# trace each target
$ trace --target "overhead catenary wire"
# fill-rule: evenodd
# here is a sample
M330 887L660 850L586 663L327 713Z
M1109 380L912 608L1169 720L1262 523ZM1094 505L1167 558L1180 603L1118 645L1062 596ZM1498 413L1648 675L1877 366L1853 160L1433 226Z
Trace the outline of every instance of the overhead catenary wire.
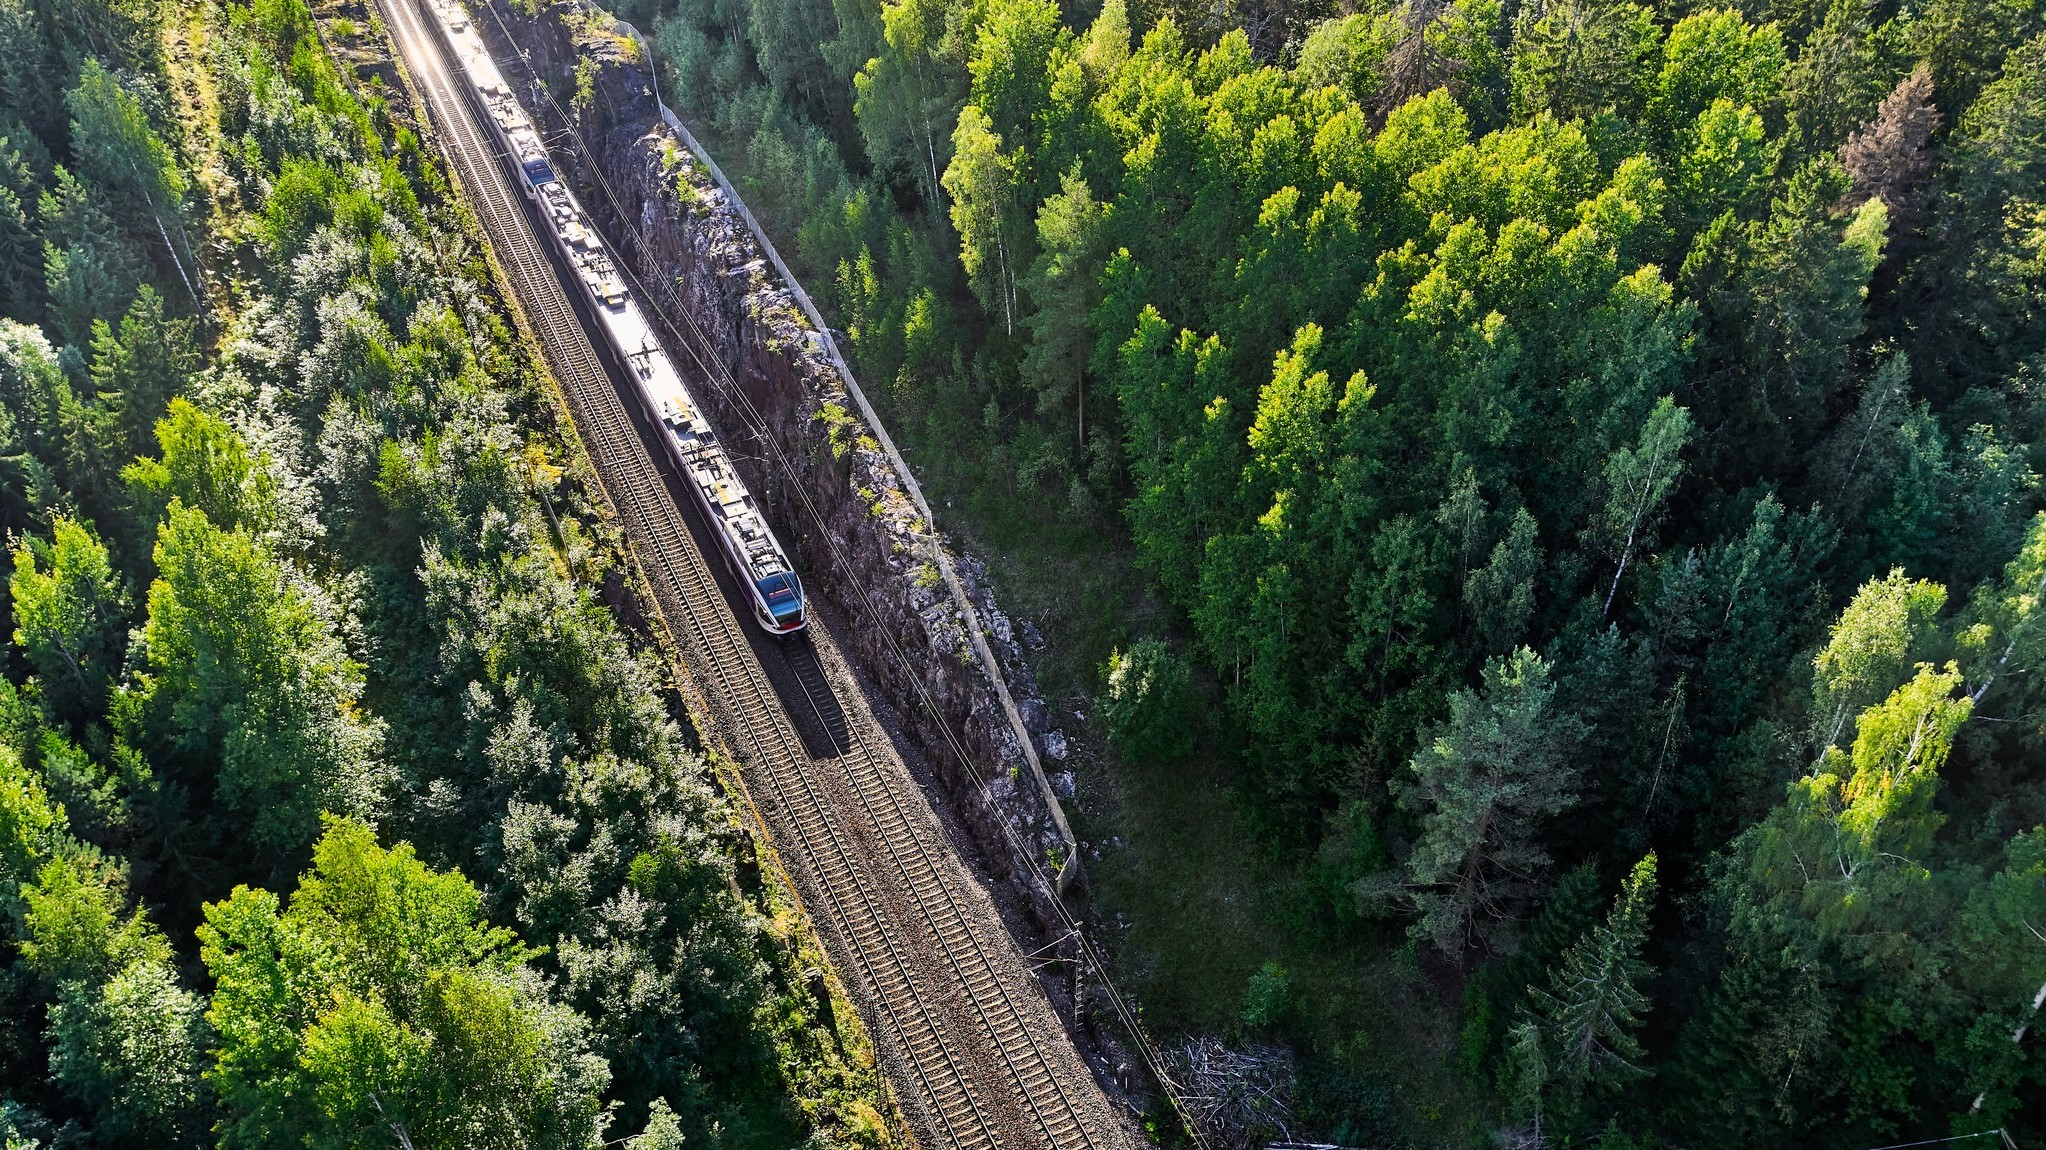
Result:
M1990 1130L1932 1139L1868 1148L1868 1150L1909 1150L1909 1148L1937 1145L1988 1137L1998 1137L2009 1150L2017 1150L2016 1143L2003 1127Z
M1006 1001L1010 1000L1005 984L1001 980L990 960L986 951L977 946L971 948L973 957L980 959L980 964L988 975L995 980L993 987L997 994ZM716 370L722 366L714 361L704 363L696 348L685 344L685 350L698 359L699 365L711 381L722 388L733 382L727 374ZM1029 1037L1032 1033L1027 1029L1021 1032L1023 1036L1028 1037L1028 1041L1039 1064L1049 1070L1049 1065L1045 1062L1046 1056L1038 1046L1035 1037ZM757 409L751 409L749 404L747 408L742 414L750 416L752 422L762 423ZM1050 1084L1063 1096L1064 1092L1063 1078L1053 1077ZM638 288L651 304L653 298L642 283ZM763 432L767 439L769 446L779 450L779 445L774 442L771 436ZM1054 1136L1053 1144L1063 1145L1072 1144L1064 1139ZM733 396L735 402L743 403L745 398L742 391ZM894 804L897 818L903 817L899 801ZM875 761L871 749L868 749L865 758L870 763ZM998 1043L1008 1041L999 1037L998 1032L995 1036ZM700 328L696 330L699 337L703 334ZM1008 1002L1012 1010L1014 1006L1013 1000ZM1018 1085L1023 1086L1024 1084L1019 1076ZM862 803L870 801L863 796ZM845 557L841 554L840 559L842 563ZM629 274L630 269L621 269ZM815 509L813 505L811 510L815 515ZM500 18L499 23L502 31L502 22ZM985 1014L982 1021L987 1022ZM955 957L955 966L959 960ZM786 458L781 461L786 465ZM493 17L496 17L496 13L492 12ZM858 728L854 728L855 732L858 733ZM1039 1114L1040 1123L1043 1119ZM642 237L635 236L635 240ZM965 974L963 968L960 973ZM558 104L555 110L559 111ZM937 929L934 923L932 928ZM864 743L864 737L860 740ZM970 758L967 762L971 764ZM887 793L892 795L892 791ZM927 860L925 865L929 865ZM1016 1069L1012 1065L1012 1070Z
M494 150L473 126L465 126L472 142L466 148L458 141L466 129L459 111L460 97L452 94L452 86L442 83L451 119L451 160L458 160L473 178L478 191L486 196L485 189L495 186L502 201L501 211L516 212L515 201L509 189L495 183L501 176L487 160L494 158ZM410 23L417 27L417 13L403 0L399 0L391 8L402 13L400 24ZM577 361L588 371L601 375L589 346L585 344L586 357ZM565 295L555 302L556 314L567 317L569 305ZM420 31L416 37L427 52L434 53L431 37ZM536 243L529 247L530 258L537 263L544 260ZM967 1106L977 1114L978 1105L969 1090L965 1095ZM848 877L856 888L861 887L857 871L848 871ZM912 1060L911 1071L923 1078L923 1068ZM912 993L910 1002L921 1010L923 1001ZM938 1052L950 1064L950 1052L941 1045ZM537 282L546 282L549 275L536 272ZM485 162L480 166L475 162L479 157L471 153L479 153ZM893 955L893 947L883 946L883 950ZM607 378L604 385L607 390L612 386ZM716 594L714 585L710 585L710 594ZM615 392L611 392L614 401L618 398Z
M859 593L856 597L899 664L957 760L972 774L983 802L992 805L987 777L945 718L910 659L865 593L867 588L829 528L829 522L814 502L768 422L715 351L715 345L665 277L654 275L664 297L696 338L676 340L713 386L724 395L764 445L813 520L836 566ZM1043 883L1055 914L1078 943L1103 992L1147 1066L1185 1121L1189 1118L1158 1046L1141 1026L1134 1008L1109 976L1106 960L1058 892L1056 876L1047 875L1035 852L1020 841L1012 827L996 812L994 820L1002 835L1038 882ZM521 64L580 156L645 267L657 270L660 265L643 230L631 219L572 115L556 99L524 50L516 51ZM669 330L681 336L673 318L633 268L622 267ZM480 0L507 43L517 46L516 39L491 0ZM1188 1131L1200 1147L1208 1145L1205 1133L1188 1121Z

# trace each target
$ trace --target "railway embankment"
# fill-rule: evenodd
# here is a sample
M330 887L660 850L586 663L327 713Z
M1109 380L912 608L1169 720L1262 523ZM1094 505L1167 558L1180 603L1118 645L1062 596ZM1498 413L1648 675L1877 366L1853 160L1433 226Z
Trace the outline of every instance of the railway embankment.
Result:
M840 633L935 779L957 824L972 837L984 871L1005 886L1043 942L1066 935L1054 898L1020 853L1032 852L1039 868L1066 862L1057 819L1031 772L999 691L974 651L966 618L929 558L931 529L846 388L816 327L807 320L729 198L659 115L650 78L633 46L597 9L573 0L521 7L500 1L494 6L517 45L507 43L496 21L478 21L499 57L520 49L557 93L586 89L572 110L528 102L556 130L572 114L595 170L570 148L554 147L589 208L618 240L622 216L636 225L651 251L623 251L650 284L657 274L675 288L662 306L688 329L682 343L711 348L719 364L698 367L689 348L677 348L685 372L735 380L738 392L710 381L699 394L784 541L796 551L809 594L826 600L844 623ZM947 552L1032 740L1045 738L1047 713L1016 629L998 607L980 561ZM1113 1058L1118 1042L1096 1031L1091 1035ZM763 442L751 429L765 424L774 442Z

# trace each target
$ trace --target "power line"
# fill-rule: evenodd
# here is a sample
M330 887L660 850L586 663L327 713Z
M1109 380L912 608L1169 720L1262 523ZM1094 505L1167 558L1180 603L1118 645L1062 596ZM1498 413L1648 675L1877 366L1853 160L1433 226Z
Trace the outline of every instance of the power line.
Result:
M1869 1150L1905 1150L1912 1147L1921 1147L1986 1137L1998 1136L2009 1150L2016 1150L2016 1144L2002 1127L1991 1130L1968 1134L1869 1148Z
M696 338L677 340L709 381L737 410L753 432L768 448L780 470L809 513L836 566L859 594L855 596L909 679L955 757L972 775L983 802L991 804L985 774L946 720L915 667L865 592L866 588L765 418L715 351L715 344L677 295L669 276L653 275L662 293ZM1135 1011L1109 976L1105 958L1060 896L1057 876L1047 875L1035 852L1020 841L997 811L993 820L1007 842L1046 891L1055 914L1077 942L1120 1021L1138 1048L1138 1053L1180 1114L1197 1145L1206 1146L1204 1132L1196 1128L1164 1063L1163 1054L1137 1020ZM490 0L480 0L507 43L512 45L528 76L586 162L590 174L645 266L657 271L661 265L644 233L627 213L574 119L557 101ZM657 315L679 336L673 320L631 266L620 267L633 280ZM928 522L936 550L935 522Z

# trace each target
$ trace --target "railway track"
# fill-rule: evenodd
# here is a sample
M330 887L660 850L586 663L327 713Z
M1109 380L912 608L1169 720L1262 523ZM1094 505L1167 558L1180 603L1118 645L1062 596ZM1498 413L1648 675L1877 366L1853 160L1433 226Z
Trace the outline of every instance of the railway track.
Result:
M855 690L842 700L818 646L806 639L782 644L752 636L730 607L694 531L545 248L461 85L451 76L440 45L413 0L380 0L417 95L432 115L444 153L485 227L492 246L567 397L576 428L634 545L714 737L739 768L796 886L880 1042L903 1107L924 1141L966 1147L1109 1147L1127 1145L1126 1131L1089 1074L983 892L972 888L886 735Z

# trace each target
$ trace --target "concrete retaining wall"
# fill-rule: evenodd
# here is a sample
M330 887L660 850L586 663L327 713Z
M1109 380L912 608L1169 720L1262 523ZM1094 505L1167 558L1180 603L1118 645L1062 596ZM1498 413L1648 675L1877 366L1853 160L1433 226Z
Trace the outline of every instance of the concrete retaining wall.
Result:
M649 285L665 278L674 295L656 300L682 330L670 347L739 462L739 467L807 576L806 587L837 610L836 635L902 718L904 732L941 783L952 812L978 843L984 869L1008 888L1047 938L1066 931L1053 894L1036 876L1074 859L1063 815L1020 729L1041 740L1047 713L1020 645L986 583L984 566L969 556L935 556L925 509L847 387L842 358L809 320L731 198L673 128L661 121L650 79L623 27L579 0L557 0L528 15L505 3L478 23L529 108L553 129L573 115L593 165L562 140L553 148L588 208ZM572 92L579 62L595 60L594 99L578 114L537 99L513 54L521 48L555 92ZM645 238L647 252L630 249L627 221ZM982 655L1000 666L1005 684L989 676ZM738 389L708 385L713 378L734 381ZM699 367L692 352L716 361Z

